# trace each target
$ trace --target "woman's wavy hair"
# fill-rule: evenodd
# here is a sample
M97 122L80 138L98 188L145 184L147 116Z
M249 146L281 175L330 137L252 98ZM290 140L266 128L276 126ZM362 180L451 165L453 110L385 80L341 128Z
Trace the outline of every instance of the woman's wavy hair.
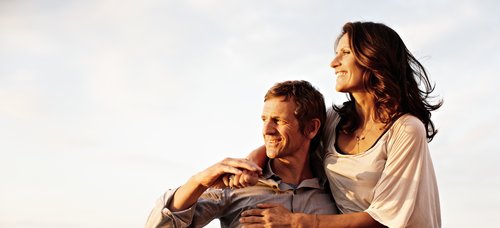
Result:
M400 116L407 113L414 115L423 122L427 130L426 136L430 143L437 132L431 118L431 111L437 110L442 104L442 99L435 104L431 104L428 100L433 97L429 96L434 90L435 86L430 82L426 71L420 62L411 54L398 34L392 29L384 24L371 22L349 22L344 25L341 33L336 41L336 47L342 35L347 34L353 54L358 64L364 69L363 80L365 89L375 97L375 117L380 121L387 124L392 122ZM339 125L344 132L352 132L359 127L360 121L355 109L354 97L349 93L349 100L342 105L333 107L341 117L341 121Z

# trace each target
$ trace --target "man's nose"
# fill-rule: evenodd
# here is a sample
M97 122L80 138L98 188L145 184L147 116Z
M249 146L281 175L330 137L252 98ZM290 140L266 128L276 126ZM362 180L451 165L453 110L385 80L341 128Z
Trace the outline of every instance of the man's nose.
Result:
M275 124L271 121L265 121L263 127L263 132L265 135L274 134L276 131Z

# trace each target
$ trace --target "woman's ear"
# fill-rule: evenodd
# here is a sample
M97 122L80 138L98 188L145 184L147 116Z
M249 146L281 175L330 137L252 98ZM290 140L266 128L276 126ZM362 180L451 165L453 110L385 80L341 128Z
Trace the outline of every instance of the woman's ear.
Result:
M318 118L314 118L306 125L305 130L305 136L309 139L313 139L316 135L318 132L320 128L321 124L320 120Z

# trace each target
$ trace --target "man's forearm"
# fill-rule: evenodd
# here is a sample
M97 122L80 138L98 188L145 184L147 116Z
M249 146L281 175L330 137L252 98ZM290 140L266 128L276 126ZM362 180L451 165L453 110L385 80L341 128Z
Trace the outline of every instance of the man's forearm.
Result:
M195 175L188 180L185 184L178 188L171 200L169 205L165 205L169 208L168 209L174 212L184 210L190 207L194 204L207 188L199 183L199 181L197 181Z
M261 168L254 163L250 161L243 159L226 158L221 161L202 171L193 176L183 185L176 191L170 202L167 206L171 211L178 211L186 209L193 205L203 193L207 189L217 183L224 174L235 174L240 175L244 172L241 170L246 170L252 172L261 172Z

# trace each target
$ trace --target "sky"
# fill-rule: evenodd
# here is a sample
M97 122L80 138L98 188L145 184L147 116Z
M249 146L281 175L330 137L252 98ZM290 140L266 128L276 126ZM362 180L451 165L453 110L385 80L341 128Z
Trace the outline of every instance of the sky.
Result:
M179 186L191 176L226 157L243 157L262 143L260 115L265 92L276 82L295 79L308 80L324 94L327 105L340 104L347 98L334 90L335 76L329 64L334 55L333 44L343 24L349 21L372 21L384 23L398 32L410 50L426 68L436 87L435 100L444 99L444 106L432 115L439 132L430 145L439 187L443 227L495 227L500 221L500 183L499 152L495 145L500 136L499 71L496 53L500 53L500 3L496 1L447 0L391 1L268 0L238 1L221 0L117 1L113 0L57 1L0 0L0 227L14 228L105 227L142 227L157 198L167 189ZM215 221L208 227L219 227Z

